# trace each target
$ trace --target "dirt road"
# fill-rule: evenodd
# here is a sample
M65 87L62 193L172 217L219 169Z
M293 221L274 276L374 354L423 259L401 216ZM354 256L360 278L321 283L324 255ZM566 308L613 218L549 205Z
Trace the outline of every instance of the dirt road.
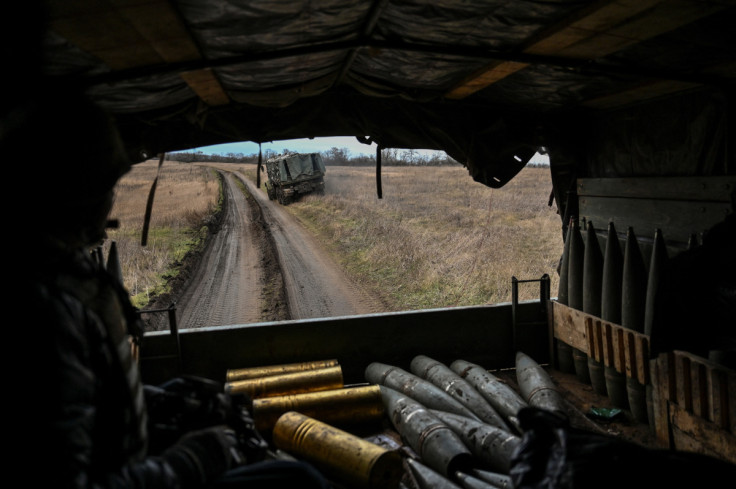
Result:
M265 193L239 174L222 171L225 202L221 226L209 243L177 303L177 320L181 329L270 321L356 315L380 311L380 302L368 292L349 280L316 240L278 203L269 201ZM248 190L244 194L242 185Z

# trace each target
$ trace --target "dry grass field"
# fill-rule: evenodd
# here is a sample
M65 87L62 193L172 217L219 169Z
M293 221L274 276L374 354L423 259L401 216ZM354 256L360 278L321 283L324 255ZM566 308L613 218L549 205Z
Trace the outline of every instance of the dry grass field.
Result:
M536 279L547 273L552 278L552 296L556 295L558 280L555 271L562 247L560 220L555 208L547 205L551 184L548 168L526 168L503 189L492 189L474 182L463 167L386 167L382 171L383 199L377 199L374 169L365 167L331 167L327 169L325 196L307 196L285 208L317 235L351 277L374 287L390 311L497 303L511 301L511 278ZM155 198L148 244L144 249L140 244L147 195L156 175L157 161L137 165L119 182L112 216L120 220L120 228L108 234L118 245L126 286L141 307L152 293L159 290L174 264L201 239L202 224L215 211L219 197L217 177L212 170L203 166L166 161L163 166ZM222 164L217 166L240 172L255 182L255 165ZM520 298L531 299L538 297L538 285L533 283L520 285Z
M557 295L558 279L556 269L562 248L560 220L555 207L548 207L548 200L552 187L548 168L527 167L503 189L492 189L473 181L464 167L385 167L382 172L383 199L377 198L374 168L329 166L326 175L326 192L324 196L308 196L286 208L320 238L354 279L373 285L392 311L495 303L511 301L511 278L536 279L547 273L551 278L552 297ZM520 299L538 298L538 283L520 284ZM240 171L255 180L254 165L239 165Z
M108 244L114 240L118 249L125 285L133 297L134 303L140 307L146 304L152 294L159 292L165 287L166 277L176 272L173 265L201 242L203 224L215 212L219 196L219 183L216 174L211 169L169 161L163 164L157 185L152 211L147 246L141 246L141 241L147 198L158 169L158 161L150 161L137 165L117 183L116 189L115 204L110 216L121 221L118 229L108 231Z

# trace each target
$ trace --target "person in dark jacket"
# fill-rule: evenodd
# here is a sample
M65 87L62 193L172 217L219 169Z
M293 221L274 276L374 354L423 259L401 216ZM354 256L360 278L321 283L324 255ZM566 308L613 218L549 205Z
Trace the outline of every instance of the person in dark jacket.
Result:
M23 239L20 254L22 269L13 281L24 321L12 335L13 350L20 352L20 364L26 367L16 374L24 406L13 420L23 427L16 444L21 465L30 462L36 467L30 473L34 479L69 488L113 487L202 488L242 460L233 431L226 426L211 426L189 434L155 456L149 456L146 406L142 384L132 350L132 343L140 339L143 327L123 285L94 260L90 251L104 240L108 214L113 204L113 185L130 167L114 125L104 113L77 91L49 85L40 96L18 101L13 110L4 113L0 149L9 165L10 181L23 186L28 199L18 201L9 219L13 235ZM39 145L48 148L43 158L31 159Z

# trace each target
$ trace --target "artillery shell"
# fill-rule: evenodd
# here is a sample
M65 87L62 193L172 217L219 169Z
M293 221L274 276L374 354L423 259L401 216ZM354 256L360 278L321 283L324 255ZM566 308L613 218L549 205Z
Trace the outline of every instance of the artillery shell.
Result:
M651 335L653 326L655 309L655 300L660 279L668 260L668 255L666 245L662 233L660 229L656 229L654 239L651 256L648 276L645 308L644 331L645 335Z
M398 488L403 472L402 458L397 451L389 450L364 440L356 436L299 413L291 411L282 415L275 424L273 432L273 442L276 447L312 463L331 477L352 487L371 488Z
M407 458L406 461L413 475L421 489L461 489L461 487L435 471L419 462L411 458Z
M336 366L299 372L230 382L225 385L226 392L233 394L245 393L253 399L258 398L327 390L342 388L343 384L342 370L340 366Z
M586 240L583 271L583 311L597 317L601 317L602 293L603 256L594 227L592 222L588 222L586 232ZM607 395L603 364L590 355L587 360L590 382L594 390L601 395Z
M407 395L428 408L432 408L478 419L476 415L463 404L439 387L430 382L400 368L375 362L366 367L365 377L368 382L386 386Z
M456 478L464 489L497 489L497 486L490 484L487 482L465 473L458 472L456 475Z
M528 403L512 388L507 384L480 366L464 360L456 360L449 366L453 371L466 380L500 413L517 432L521 433L517 416L520 409L528 406Z
M621 325L638 332L644 332L644 325L647 279L647 271L637 238L632 227L628 228L624 258L622 298Z
M441 413L433 411L431 412L456 433L471 452L484 466L492 470L499 471L505 474L509 473L512 455L521 442L521 438L500 428L472 419L450 413Z
M516 361L516 367L517 379L522 395L530 405L549 410L566 413L566 404L556 385L547 372L536 362L530 357L522 352L517 352Z
M338 365L338 361L334 359L324 360L263 366L234 369L229 369L226 373L226 382L230 382L238 380L243 380L274 375L279 375L336 366Z
M563 253L561 258L559 274L559 280L558 301L560 304L569 305L569 282L570 246L572 239L572 218L568 222L567 230L564 238ZM560 340L556 340L556 350L558 361L558 365L560 370L567 373L574 373L574 365L571 346Z
M472 469L469 474L479 479L487 482L500 489L509 489L513 488L513 482L509 475L478 469Z
M482 421L506 430L511 429L488 401L468 382L442 363L423 355L418 355L411 361L411 369L413 373L422 378L431 382L442 389L467 407Z
M386 410L394 427L404 440L418 455L423 463L446 477L450 477L457 471L471 468L473 460L472 454L457 434L433 414L424 406L405 394L385 386L380 386Z
M253 400L252 412L256 427L262 433L269 433L281 415L289 411L296 411L329 424L354 424L380 420L384 416L385 412L380 389L378 385L369 385L282 396L268 397Z
M602 292L601 319L617 324L621 324L621 298L623 274L623 255L621 251L620 243L613 222L609 222L604 258L602 282Z
M604 255L604 263L602 283L602 293L601 318L605 321L621 325L621 301L623 274L623 257L619 240L613 222L609 222L606 244ZM628 399L625 384L625 375L618 372L613 366L605 365L604 374L607 394L616 407L628 409Z

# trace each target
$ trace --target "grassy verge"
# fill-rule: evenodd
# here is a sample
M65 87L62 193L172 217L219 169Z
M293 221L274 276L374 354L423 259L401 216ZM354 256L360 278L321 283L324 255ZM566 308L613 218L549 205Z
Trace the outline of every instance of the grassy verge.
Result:
M121 221L118 229L108 231L108 239L104 248L106 254L114 241L118 250L125 285L130 293L134 305L142 309L153 299L169 292L170 283L180 274L182 265L189 254L197 251L203 246L210 226L214 224L213 217L217 216L222 202L222 196L217 174L213 170L171 162L165 163L159 176L146 247L141 245L142 230L146 203L151 186L157 174L157 162L145 162L137 165L121 179L116 188L116 201L110 216Z
M496 190L472 182L463 168L390 168L383 175L383 199L376 199L374 170L342 167L328 167L326 196L308 196L286 208L326 244L348 273L360 283L371 284L393 310L403 310L485 304L510 301L511 295L511 278L538 278L546 273L551 276L554 296L557 285L555 269L561 248L559 215L546 205L551 185L547 169L528 168L504 189ZM522 300L538 297L538 285L520 289Z

